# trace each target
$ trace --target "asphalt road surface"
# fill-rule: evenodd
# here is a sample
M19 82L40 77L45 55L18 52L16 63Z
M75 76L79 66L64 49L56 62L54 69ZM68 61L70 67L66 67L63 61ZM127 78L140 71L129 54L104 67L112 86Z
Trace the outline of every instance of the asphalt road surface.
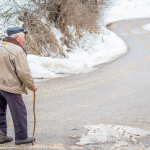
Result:
M74 144L80 140L78 138L72 139L71 137L75 135L79 136L84 133L86 133L83 126L86 125L111 124L115 124L135 127L150 130L150 33L142 29L141 26L150 22L150 19L142 19L140 20L116 22L109 27L116 33L125 40L129 48L129 51L118 59L108 64L98 65L96 71L90 73L78 75L73 75L69 77L51 80L38 83L38 90L36 94L36 110L37 122L35 135L36 139L34 148L31 144L25 145L15 146L14 141L6 144L0 145L0 149L52 149L64 149L68 150L77 149L95 149L94 145L78 146ZM31 91L28 96L23 96L28 110L28 124L29 136L32 136L33 128L33 94ZM14 135L13 125L9 111L8 112L8 135Z

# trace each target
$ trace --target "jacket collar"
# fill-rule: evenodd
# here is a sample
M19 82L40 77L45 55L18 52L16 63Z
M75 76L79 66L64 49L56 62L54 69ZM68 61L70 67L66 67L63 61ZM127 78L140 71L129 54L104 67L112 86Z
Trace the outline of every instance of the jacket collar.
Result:
M17 45L20 46L25 52L27 56L27 52L26 51L17 40L11 37L7 37L5 38L1 41L6 41Z

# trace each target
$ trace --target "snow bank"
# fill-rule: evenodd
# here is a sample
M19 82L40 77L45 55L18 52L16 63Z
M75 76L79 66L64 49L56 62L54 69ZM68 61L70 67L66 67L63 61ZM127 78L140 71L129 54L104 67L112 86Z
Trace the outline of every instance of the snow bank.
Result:
M102 124L98 125L95 125L83 126L89 131L87 135L82 135L81 139L80 137L80 142L75 143L78 145L82 145L99 143L104 144L102 143L107 143L108 146L111 143L115 144L112 146L111 144L110 149L112 149L119 150L124 148L129 150L138 148L145 149L145 147L140 141L141 138L147 137L150 135L150 131L144 130L139 128L135 128L126 126L114 125L115 124L109 125L111 124L105 125L106 124ZM149 149L148 147L147 149Z
M63 75L57 75L60 74L75 74L86 73L94 70L92 66L90 64L86 63L85 64L82 60L78 59L78 63L77 61L76 63L77 59L76 61L73 57L73 59L55 59L44 57L40 57L33 55L28 55L28 59L29 65L31 69L31 72L33 76L33 78L54 78L63 77Z
M102 30L106 33L103 36L94 34L87 34L86 37L86 43L82 38L80 42L81 47L75 47L72 51L72 52L67 53L68 57L69 58L61 59L57 58L53 59L48 57L40 57L32 55L28 55L28 59L29 65L31 69L31 72L34 78L54 78L63 77L63 74L76 74L87 73L95 70L97 68L94 68L95 65L104 63L109 62L117 58L123 54L127 51L127 48L123 40L121 39L115 34L109 31L109 30L105 28ZM86 51L83 51L82 45L83 46ZM57 74L62 74L60 75Z
M150 23L148 24L147 24L141 27L144 29L148 31L150 31Z

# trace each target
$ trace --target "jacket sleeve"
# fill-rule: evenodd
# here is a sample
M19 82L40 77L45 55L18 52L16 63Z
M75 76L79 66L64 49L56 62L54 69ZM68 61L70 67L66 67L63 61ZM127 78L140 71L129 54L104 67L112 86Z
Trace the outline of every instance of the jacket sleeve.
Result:
M16 72L18 77L21 81L22 82L26 85L29 90L33 90L35 87L35 83L34 85L33 79L31 75L30 69L28 63L26 55L24 51L22 50L23 51L19 51L17 55L15 60L15 64Z

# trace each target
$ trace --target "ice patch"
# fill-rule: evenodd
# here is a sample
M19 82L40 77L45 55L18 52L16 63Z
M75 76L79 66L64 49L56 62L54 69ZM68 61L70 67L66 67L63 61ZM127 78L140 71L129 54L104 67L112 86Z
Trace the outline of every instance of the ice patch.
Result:
M111 145L111 149L118 149L122 147L126 147L130 149L131 150L130 148L137 146L144 148L143 144L140 141L142 138L150 136L150 131L144 130L145 129L136 128L125 126L111 124L105 125L106 124L102 124L98 125L95 125L83 126L89 131L87 135L82 135L81 139L80 137L80 142L75 143L78 145L96 144L94 143L98 143L101 144L108 143L106 144L113 143L115 144L112 147Z

